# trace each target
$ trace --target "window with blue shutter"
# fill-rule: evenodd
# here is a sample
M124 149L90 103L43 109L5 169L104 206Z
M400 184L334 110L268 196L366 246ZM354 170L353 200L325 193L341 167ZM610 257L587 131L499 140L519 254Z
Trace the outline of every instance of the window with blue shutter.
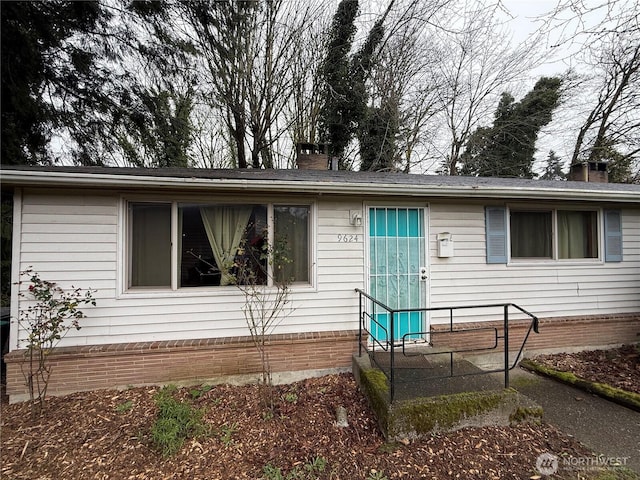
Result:
M486 261L490 264L507 264L507 220L505 207L485 207L485 213L486 235Z
M623 258L622 229L622 219L621 212L617 210L604 210L604 217L605 239L605 262L621 262Z

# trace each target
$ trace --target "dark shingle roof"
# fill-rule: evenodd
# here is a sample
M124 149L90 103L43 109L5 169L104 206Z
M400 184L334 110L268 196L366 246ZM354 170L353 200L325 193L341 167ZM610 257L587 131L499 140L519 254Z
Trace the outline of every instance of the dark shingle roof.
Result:
M146 168L100 167L43 167L21 166L11 167L3 166L0 176L5 184L6 176L10 176L9 184L20 185L19 178L51 172L55 178L50 179L51 184L57 180L67 185L77 179L116 179L122 183L143 185L142 178L148 183L162 181L165 188L172 183L185 186L191 184L217 186L242 183L245 187L284 184L294 194L299 185L300 192L309 191L311 186L318 192L330 186L333 192L338 190L348 194L350 189L362 194L389 193L392 189L396 195L408 194L415 195L423 190L426 195L444 194L449 190L466 192L474 196L481 196L482 191L528 191L532 199L536 192L554 192L563 197L571 192L593 193L599 197L610 193L614 197L620 195L627 197L637 195L640 202L640 185L562 181L551 181L509 178L426 175L395 173L304 170L217 169L171 168L156 169Z

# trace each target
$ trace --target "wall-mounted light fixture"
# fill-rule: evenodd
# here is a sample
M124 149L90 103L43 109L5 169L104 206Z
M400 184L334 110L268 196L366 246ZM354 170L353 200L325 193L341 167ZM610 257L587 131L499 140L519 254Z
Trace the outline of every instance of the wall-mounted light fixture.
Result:
M350 210L349 215L350 220L350 224L354 226L362 226L362 212L358 210Z

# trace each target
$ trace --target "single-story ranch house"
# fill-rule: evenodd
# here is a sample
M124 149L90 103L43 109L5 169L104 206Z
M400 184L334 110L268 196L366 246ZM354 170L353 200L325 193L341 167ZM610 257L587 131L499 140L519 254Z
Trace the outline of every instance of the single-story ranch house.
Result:
M393 308L443 307L513 302L540 318L540 334L529 339L527 350L601 346L637 342L640 331L640 186L572 181L549 181L314 170L259 170L145 169L85 167L4 167L1 172L2 188L14 194L13 283L27 267L63 287L94 288L98 305L85 307L80 331L71 330L49 358L54 368L49 391L55 394L86 389L183 381L195 383L257 374L261 368L243 312L245 297L232 280L232 269L249 246L286 240L289 260L283 267L292 280L286 314L269 339L273 371L312 375L349 367L358 345L360 289ZM7 392L13 401L24 397L25 389L20 367L25 331L18 326L19 311L29 304L15 283L11 299L11 324L7 365ZM449 321L448 312L401 316L397 331L428 339L428 333ZM456 312L455 325L499 320L499 313L469 309ZM264 289L274 289L266 277Z

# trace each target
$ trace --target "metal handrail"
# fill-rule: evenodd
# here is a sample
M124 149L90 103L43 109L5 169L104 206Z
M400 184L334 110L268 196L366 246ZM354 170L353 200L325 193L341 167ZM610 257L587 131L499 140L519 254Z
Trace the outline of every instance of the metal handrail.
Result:
M445 377L432 377L437 378L457 377L462 375L453 375L453 354L476 351L497 349L500 338L504 341L504 364L503 368L473 373L465 373L464 376L504 372L504 382L505 388L509 388L509 371L516 367L522 355L526 343L532 331L539 334L539 320L536 316L514 303L501 303L440 307L401 309L395 309L388 306L357 287L355 291L359 294L359 353L361 357L363 348L369 353L375 353L376 344L384 351L390 353L389 375L377 361L374 355L370 355L371 359L389 379L391 401L393 401L395 386L395 357L396 339L394 335L395 316L401 313L422 312L449 311L449 329L441 332L407 332L402 337L402 353L406 356L413 356L406 353L405 347L408 336L422 336L427 335L431 338L435 334L457 333L486 330L495 330L493 346L489 347L441 351L433 353L421 353L421 355L450 354L450 374ZM453 310L477 309L481 308L503 308L503 334L499 336L498 327L487 327L469 328L454 330ZM514 308L531 318L527 331L513 363L509 363L509 308ZM379 307L390 315L389 329L375 319L375 306ZM387 340L385 346L370 332L367 320L377 326L384 333ZM363 307L363 298L372 302L374 313L369 313ZM368 342L363 343L363 332L366 332L367 339L373 339L372 350L369 350Z

